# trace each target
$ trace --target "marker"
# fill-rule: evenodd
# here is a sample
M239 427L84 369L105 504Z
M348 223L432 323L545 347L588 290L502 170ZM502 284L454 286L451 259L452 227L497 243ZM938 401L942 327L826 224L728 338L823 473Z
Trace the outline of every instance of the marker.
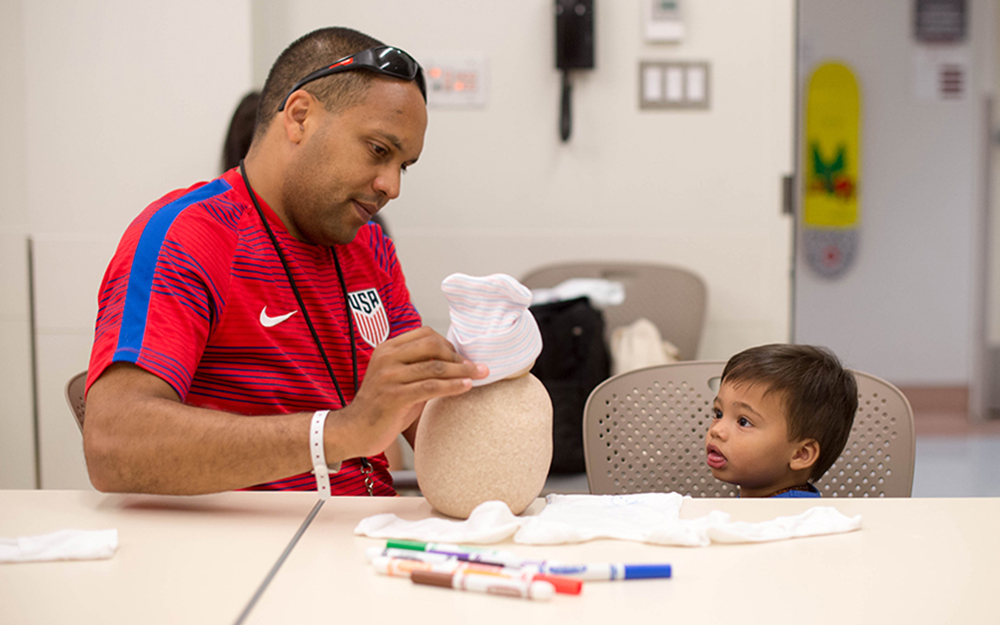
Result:
M540 568L541 572L550 574L571 576L586 581L605 581L636 579L669 578L672 576L672 567L668 564L600 564L566 565L547 563Z
M425 562L445 562L457 559L452 556L446 554L427 552L422 552L407 550L372 547L365 552L369 562L378 557L390 557L400 559L417 560Z
M453 560L445 562L425 562L417 560L401 559L382 556L374 559L372 565L377 573L390 576L411 577L413 571L428 571L451 574L459 571L468 574L492 575L510 579L533 581L544 581L550 583L557 593L579 595L584 583L578 579L541 573L528 569L514 569L476 563Z
M437 550L470 552L483 551L495 551L490 549L444 543L427 543L418 541L404 540L391 540L387 540L386 548L415 550L416 551L428 551Z
M571 577L586 581L612 581L617 580L667 578L672 577L672 567L668 564L624 564L614 563L580 564L574 565L561 563L553 560L543 561L522 559L511 552L467 547L460 545L399 540L387 542L387 551L390 545L395 553L404 554L408 552L426 557L432 554L443 555L465 561L515 568L531 567L541 573ZM402 555L408 559L411 555Z
M411 575L411 579L414 583L511 597L541 600L549 600L555 593L555 589L551 583L544 581L535 581L511 579L491 575L469 574L459 571L451 574L431 571L414 570Z
M465 561L517 568L528 566L540 568L546 564L544 561L528 560L521 558L512 552L471 548L459 545L440 543L423 543L414 541L396 540L389 540L385 548L400 551L408 550L417 553L439 554Z

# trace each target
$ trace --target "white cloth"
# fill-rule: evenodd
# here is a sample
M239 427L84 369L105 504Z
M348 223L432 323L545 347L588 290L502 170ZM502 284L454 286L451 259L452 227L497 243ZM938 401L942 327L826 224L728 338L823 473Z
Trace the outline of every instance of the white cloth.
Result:
M710 542L705 530L710 526L728 522L728 515L717 511L695 520L680 520L680 511L685 498L677 493L649 493L636 495L613 496L571 495L548 495L546 506L533 522L525 525L514 538L515 542L526 544L554 544L582 542L598 538L609 538L678 546L707 546Z
M107 559L112 557L118 548L119 542L117 528L106 530L62 530L42 535L11 538L0 538L0 562L28 562L39 561Z
M622 304L625 299L625 288L622 282L593 278L571 278L551 288L532 289L532 304L540 304L575 299L581 297L587 297L594 308L601 309Z
M445 277L441 287L448 301L451 324L446 337L455 347L457 352L474 363L488 365L490 372L486 378L473 381L473 386L485 385L531 369L542 349L541 334L534 317L528 308L531 303L531 291L506 274L494 274L484 277L475 277L457 273Z
M498 542L505 539L516 532L528 517L518 517L513 514L505 502L499 501L488 501L477 506L466 521L447 520L440 518L429 518L416 521L409 521L401 519L395 515L387 513L365 518L354 529L355 534L378 538L387 538L417 540L425 542L483 544Z
M648 319L643 317L626 326L615 328L611 335L611 374L615 375L645 367L673 363L679 361L679 349L668 341L663 340L657 326Z
M779 517L772 521L760 523L732 522L708 528L708 534L713 542L720 543L762 542L812 536L849 531L860 528L861 524L861 516L847 518L833 507L814 507L797 516Z
M536 516L515 517L502 502L486 502L475 509L467 521L455 521L439 518L405 521L389 513L363 519L355 529L356 534L379 538L396 538L434 542L480 544L498 542L513 534L515 542L523 544L558 544L582 542L598 538L609 538L676 546L707 546L713 543L738 543L761 542L847 532L861 529L862 516L848 517L831 507L818 505L798 515L756 523L731 522L728 513L713 511L703 517L688 520L680 519L680 509L688 498L675 493L647 493L631 495L547 495L547 506Z

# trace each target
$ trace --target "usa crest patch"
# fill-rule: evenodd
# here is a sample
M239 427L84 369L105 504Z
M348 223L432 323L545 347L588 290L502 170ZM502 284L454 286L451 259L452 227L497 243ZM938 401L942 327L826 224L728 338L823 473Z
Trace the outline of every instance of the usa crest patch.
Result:
M365 341L373 348L387 339L390 329L386 311L375 288L362 290L348 293L348 300L358 332Z

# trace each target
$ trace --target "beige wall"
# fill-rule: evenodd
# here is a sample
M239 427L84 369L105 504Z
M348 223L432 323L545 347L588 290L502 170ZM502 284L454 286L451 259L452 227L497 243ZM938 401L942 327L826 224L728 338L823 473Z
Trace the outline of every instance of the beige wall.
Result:
M24 95L25 83L23 20L22 1L10 0L0 4L0 82L3 86L4 97L0 99L0 184L0 321L0 446L0 488L33 488L35 484L35 447L32 393L30 320L29 313L27 235L29 222L26 198L24 155L26 137L23 123L25 107Z
M440 280L450 272L523 274L537 265L567 259L653 260L688 266L708 281L710 310L700 356L721 359L750 344L788 339L790 219L780 215L780 177L791 171L793 17L791 0L762 3L694 2L684 4L689 35L681 45L647 45L641 37L638 1L598 3L597 69L576 78L573 141L562 145L557 135L558 75L553 66L553 20L550 0L445 0L356 2L245 0L138 3L125 0L33 0L0 4L4 54L0 67L14 88L0 105L5 142L0 147L4 178L0 232L3 237L3 365L14 392L0 394L0 451L29 449L16 463L29 468L32 433L27 320L25 236L34 239L42 486L52 489L87 486L79 437L61 393L68 377L87 366L100 277L122 229L147 204L167 191L215 175L225 125L240 95L262 80L274 56L297 36L322 25L348 24L415 53L479 51L489 55L490 100L485 110L432 111L424 156L405 178L403 197L385 211L418 305L428 322L443 331L448 313L439 290ZM712 65L712 109L707 112L639 112L636 99L640 59L708 60ZM3 467L0 487L30 486L34 477L30 467L22 480Z
M250 4L248 0L139 3L126 0L34 0L0 4L4 52L3 71L16 79L9 97L5 86L2 120L5 139L0 150L3 165L3 273L3 372L22 377L3 381L30 389L30 361L17 333L7 334L7 325L25 325L26 273L18 269L27 235L33 240L41 485L46 488L89 487L83 462L81 438L62 393L69 376L87 367L97 308L96 293L104 270L124 227L147 204L169 190L216 176L223 137L235 103L251 86ZM30 401L5 389L0 398L0 462L6 463L9 434L33 430ZM30 464L19 458L16 472L1 464L0 487L33 486L33 466L30 484L18 476Z
M332 3L325 0L290 0L286 18L254 45L271 46L323 25L349 25L417 55L438 52L482 52L489 62L489 103L483 110L431 110L424 155L404 178L403 196L384 209L416 303L427 322L439 330L447 329L447 307L438 287L444 276L457 271L480 275L502 271L518 277L538 265L565 260L598 259L659 261L688 267L705 277L709 293L708 319L700 356L722 359L751 344L788 340L790 220L780 215L780 177L792 170L793 2L687 2L682 6L689 34L681 44L645 44L640 33L640 3L635 0L596 3L596 71L578 73L573 96L573 137L566 145L558 139L559 74L554 67L554 23L551 0L512 0L504 2L438 0ZM706 112L640 112L637 103L638 64L642 59L709 60L712 74L712 108ZM257 0L254 15L274 9L266 0Z

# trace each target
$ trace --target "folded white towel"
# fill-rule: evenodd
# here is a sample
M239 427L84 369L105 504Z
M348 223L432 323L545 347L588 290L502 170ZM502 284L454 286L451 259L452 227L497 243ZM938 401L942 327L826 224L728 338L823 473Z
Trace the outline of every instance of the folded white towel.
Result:
M42 535L11 538L0 538L0 562L28 562L39 561L107 559L113 556L119 545L117 528L106 530L64 530Z
M434 542L480 544L500 541L514 533L514 542L533 545L575 543L600 538L608 538L675 546L707 546L713 543L761 542L847 532L861 529L861 516L847 517L830 506L816 506L798 515L757 523L731 522L728 513L715 511L696 519L679 519L680 511L684 501L691 499L675 493L647 493L620 496L570 495L547 495L547 506L536 516L515 517L502 502L486 502L475 509L467 521L455 521L439 518L408 522L388 513L362 520L355 530L356 534L379 538L397 538Z
M587 297L594 308L602 309L622 304L626 297L624 284L620 282L595 278L570 278L551 288L532 289L532 304L540 304L575 299L581 297Z
M650 531L665 524L677 524L684 497L676 493L650 493L639 495L547 495L545 508L518 531L514 542L526 544L553 544L582 542L598 538L615 538L643 542Z
M505 539L516 532L528 517L520 518L512 514L506 503L499 501L489 501L481 504L474 509L469 518L463 521L448 520L441 518L429 518L416 521L406 521L393 514L381 514L363 519L355 528L355 534L378 538L388 538L418 540L426 542L480 544L494 543Z
M860 529L862 520L860 515L848 518L832 507L814 507L797 516L779 517L771 521L758 523L732 522L707 528L708 534L713 542L727 543L763 542L845 532Z
M484 277L475 277L457 273L446 277L442 283L442 290L448 300L451 324L446 336L460 354L477 364L486 364L490 371L488 377L473 381L473 386L485 385L529 370L542 350L541 334L533 315L528 308L531 303L531 291L506 274L494 274Z

